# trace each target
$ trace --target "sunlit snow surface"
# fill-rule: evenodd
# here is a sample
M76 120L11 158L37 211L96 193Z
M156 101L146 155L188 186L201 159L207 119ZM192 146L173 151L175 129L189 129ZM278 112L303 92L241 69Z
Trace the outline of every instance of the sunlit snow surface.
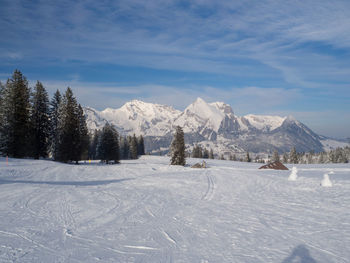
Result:
M297 262L310 263L350 262L350 165L297 165L298 177L296 181L288 181L289 171L258 170L259 165L226 161L208 160L209 169L192 169L188 167L169 166L169 157L143 157L139 160L124 161L119 165L106 165L92 164L70 165L46 161L20 160L10 159L7 167L4 158L0 159L0 262L214 262ZM333 187L320 186L324 173L329 173ZM194 164L199 159L188 159L189 164Z

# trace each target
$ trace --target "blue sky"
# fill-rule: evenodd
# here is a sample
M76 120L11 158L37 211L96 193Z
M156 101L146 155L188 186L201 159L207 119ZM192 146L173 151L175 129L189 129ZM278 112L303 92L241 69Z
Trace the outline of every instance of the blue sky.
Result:
M199 96L208 101L223 101L231 105L237 115L249 114L292 115L320 134L341 138L350 137L350 1L305 0L279 1L214 1L204 0L182 1L155 0L97 1L34 1L0 0L0 80L5 81L17 67L32 82L40 79L51 94L58 88L63 91L69 85L82 104L100 109L111 107L115 108L132 99L171 105L182 110Z

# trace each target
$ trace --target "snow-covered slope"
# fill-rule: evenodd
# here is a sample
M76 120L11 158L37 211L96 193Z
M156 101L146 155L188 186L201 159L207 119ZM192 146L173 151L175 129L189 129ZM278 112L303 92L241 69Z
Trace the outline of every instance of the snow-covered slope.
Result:
M339 147L343 148L342 147L350 146L348 142L335 140L336 139L326 138L321 138L321 142L323 146L324 149L328 151L328 150L332 150L337 148Z
M175 125L180 125L178 126L184 127L184 132L186 133L197 132L204 128L212 130L216 132L219 130L221 123L225 116L225 113L220 110L217 103L210 104L206 103L202 98L198 98L195 102L189 105L184 111L175 121Z
M250 114L243 117L247 120L251 126L259 130L264 131L272 131L277 128L281 126L286 118L287 117L274 116L258 115L254 115Z
M208 160L209 169L192 169L188 167L169 166L169 158L145 156L138 160L124 161L119 165L107 165L91 164L71 165L39 160L10 160L7 167L4 158L0 158L0 262L72 262L76 263L105 262L199 262L232 263L260 262L347 263L350 257L350 211L350 165L297 165L298 176L296 181L287 181L290 171L258 170L259 165L226 161ZM319 186L325 173L329 174L332 187ZM199 161L188 159L189 164Z
M235 115L230 105L220 102L207 103L200 97L182 112L166 105L153 104L135 100L127 103L118 109L106 109L102 111L98 111L91 108L85 108L89 130L101 129L107 121L115 125L122 134L141 134L145 136L146 151L158 151L162 148L169 148L175 124L183 127L186 137L187 144L192 145L199 142L204 145L214 145L214 151L218 153L239 151L264 152L273 152L276 148L281 152L289 151L294 146L299 151L319 151L329 149L330 141L316 134L306 126L291 116L286 117L257 115L248 115L240 117Z
M114 109L108 108L100 112L99 115L103 120L107 121L116 126L125 133L131 133L142 134L146 136L164 136L172 130L172 125L174 120L181 112L169 106L149 103L137 100L133 100L133 101L125 103L120 109ZM92 128L90 124L95 122L88 117L88 125L90 129Z

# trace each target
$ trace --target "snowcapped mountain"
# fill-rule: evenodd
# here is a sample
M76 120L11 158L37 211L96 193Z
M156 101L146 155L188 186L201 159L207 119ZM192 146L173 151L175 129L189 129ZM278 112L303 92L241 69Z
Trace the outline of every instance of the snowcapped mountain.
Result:
M172 139L172 134L176 125L183 127L188 148L197 143L214 150L218 153L226 153L250 151L256 153L271 152L277 149L281 152L289 151L294 145L298 151L320 151L330 148L330 145L345 146L346 143L320 136L315 133L305 125L298 121L292 116L285 117L275 116L253 115L252 114L240 117L235 115L230 105L221 102L208 103L199 97L182 112L166 105L154 104L136 100L125 103L120 109L107 108L101 112L89 107L84 108L89 130L101 129L107 121L115 126L121 134L141 134L145 137L146 151L166 151Z
M145 136L165 136L172 131L172 125L175 119L181 112L169 106L149 103L137 100L133 100L124 104L120 109L114 109L108 108L102 111L98 111L91 108L84 108L87 118L88 126L89 130L97 129L101 129L107 121L108 122L116 126L119 131L123 134L142 134Z

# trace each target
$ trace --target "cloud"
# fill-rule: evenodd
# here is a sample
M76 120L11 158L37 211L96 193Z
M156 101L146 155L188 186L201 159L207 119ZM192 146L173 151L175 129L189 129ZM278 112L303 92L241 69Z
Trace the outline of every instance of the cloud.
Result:
M325 107L341 112L341 106L348 115L350 110L346 104L350 82L350 17L350 2L346 0L311 0L279 1L272 0L256 1L216 1L202 0L180 1L165 0L93 1L24 1L4 0L0 12L0 29L3 38L0 44L1 71L5 72L21 66L44 71L50 66L54 70L66 66L71 72L70 81L66 82L44 76L52 87L62 88L69 85L77 88L77 94L83 103L100 108L119 106L128 99L138 98L152 102L169 104L179 108L185 107L200 95L208 101L221 100L231 104L237 113L269 113L279 109L293 112L319 109ZM85 75L80 68L90 66L96 74L105 75L104 68L99 65L116 65L126 69L154 69L147 78L139 80L136 75L128 81L121 82L111 77L105 81ZM184 80L166 79L164 71L176 72Z
M191 1L185 4L174 1L133 1L101 2L92 1L80 2L63 1L59 3L47 2L37 5L33 3L25 5L20 1L10 1L8 5L4 5L2 13L5 17L2 29L5 34L5 39L9 37L19 45L21 39L35 35L21 47L26 57L41 58L42 54L62 61L75 60L85 61L89 63L104 62L130 66L142 66L151 68L227 74L233 76L246 75L248 71L253 78L261 73L272 74L264 67L276 69L287 82L307 88L317 86L317 77L321 76L334 84L332 69L336 68L349 72L349 53L342 58L328 54L329 49L348 49L350 45L350 38L348 31L350 20L347 14L350 9L349 1L301 1L286 2L276 1L246 1L242 3L199 1ZM311 76L307 73L311 68L314 72ZM314 47L321 44L325 47L319 49ZM343 79L349 81L344 72ZM315 59L315 54L323 56Z

